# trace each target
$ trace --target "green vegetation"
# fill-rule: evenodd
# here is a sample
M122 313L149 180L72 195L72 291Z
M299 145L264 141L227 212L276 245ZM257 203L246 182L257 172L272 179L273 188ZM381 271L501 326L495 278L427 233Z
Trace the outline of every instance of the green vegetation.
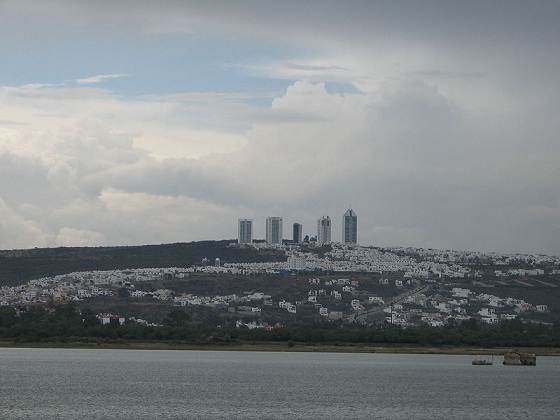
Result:
M399 345L429 347L459 346L498 347L560 347L560 326L522 324L518 321L503 322L497 325L488 325L472 319L459 325L448 325L439 329L426 326L402 328L385 325L374 327L351 325L342 326L335 323L324 323L313 325L295 325L269 329L227 328L212 327L195 322L190 312L175 308L167 314L162 326L147 326L132 321L120 326L118 320L113 320L108 324L102 325L92 310L85 309L79 310L72 303L48 307L33 306L23 309L0 307L0 340L16 343L86 343L93 344L139 342L171 342L201 346L208 345L232 345L244 343L283 343L292 348L297 344L332 345Z
M230 262L249 262L284 261L286 258L283 252L271 250L259 251L251 247L232 247L228 246L235 240L223 240L221 241L205 241L185 243L115 247L79 247L41 248L21 250L12 250L0 251L0 284L9 286L23 284L32 279L47 277L82 271L107 270L142 268L181 267L187 267L201 263L204 258L212 261L218 256L223 263Z
M368 302L368 297L377 296L387 302L400 303L398 299L420 283L415 279L396 285L403 278L402 273L384 273L358 272L340 274L335 272L295 273L288 275L253 274L249 275L197 272L179 276L170 272L130 284L118 282L102 286L108 293L78 299L78 295L57 295L30 288L30 296L14 297L14 292L6 289L3 303L17 307L0 306L0 341L13 344L24 343L36 345L145 345L156 346L177 345L194 347L283 346L287 349L320 346L332 348L351 346L355 347L394 346L429 349L473 346L486 348L513 347L560 349L560 277L548 274L544 281L520 276L497 280L491 272L479 278L452 278L429 282L429 299L451 299L451 287L467 287L477 294L487 293L526 300L531 304L548 304L548 310L522 312L516 320L490 325L477 319L476 312L489 304L472 298L464 307L475 317L463 322L452 320L442 327L431 327L420 322L421 315L438 315L439 311L431 304L409 303L411 326L404 328L388 324L382 307ZM30 280L78 271L121 270L128 276L137 268L189 267L195 265L212 264L216 256L223 262L257 262L286 260L282 251L229 246L234 241L205 241L201 242L131 247L67 248L0 251L0 286L21 285ZM350 299L360 300L368 312L367 326L352 322L356 309L350 308ZM330 292L342 288L335 281L341 276L348 277L356 287L341 299ZM203 303L183 306L169 297L187 295L208 299ZM116 318L104 326L97 317L101 313L113 313L129 320L122 326ZM290 313L278 303L297 303L297 313ZM333 316L323 317L315 305L324 305ZM267 295L266 299L252 301L248 296L256 292ZM94 286L94 280L87 278L79 286L89 289ZM316 304L308 302L309 290L315 291ZM130 321L132 317L145 319L158 325ZM321 276L321 285L308 281L315 276ZM158 290L169 291L169 295L162 298L156 294ZM497 313L513 311L512 307L497 308ZM327 247L312 249L319 254L326 252ZM244 324L236 328L237 322Z

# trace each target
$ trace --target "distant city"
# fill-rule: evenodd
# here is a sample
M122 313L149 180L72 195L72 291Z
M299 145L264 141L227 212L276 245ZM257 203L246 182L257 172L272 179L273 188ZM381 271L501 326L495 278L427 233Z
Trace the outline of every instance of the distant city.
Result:
M304 243L309 243L321 246L332 243L332 223L329 216L322 215L317 221L316 236L310 238L309 235L303 236L303 229L302 224L297 222L293 223L291 242L295 244ZM350 208L342 215L342 229L341 242L348 244L358 244L358 225L356 213ZM267 244L282 244L284 240L283 217L271 216L266 219L266 233L265 240ZM238 244L253 244L253 219L246 219L238 219Z

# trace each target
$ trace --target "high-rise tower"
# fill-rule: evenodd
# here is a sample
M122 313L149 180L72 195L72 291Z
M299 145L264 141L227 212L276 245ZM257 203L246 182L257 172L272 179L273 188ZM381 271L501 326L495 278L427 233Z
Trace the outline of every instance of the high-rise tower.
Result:
M331 241L331 219L327 216L323 216L317 220L317 246L321 246L325 244L329 244Z
M280 217L268 217L266 220L266 242L269 244L282 244L283 236L283 219Z
M301 243L302 241L302 225L299 223L294 223L293 226L293 243Z
M355 244L357 243L357 215L352 209L348 209L343 216L342 227L343 225L342 232L342 238L344 243L348 243Z
M238 244L252 244L252 219L238 219Z

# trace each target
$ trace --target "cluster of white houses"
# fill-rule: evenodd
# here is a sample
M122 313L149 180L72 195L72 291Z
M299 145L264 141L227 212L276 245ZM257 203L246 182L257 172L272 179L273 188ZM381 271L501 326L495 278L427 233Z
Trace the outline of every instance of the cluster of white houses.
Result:
M492 273L496 284L517 284L529 286L536 284L545 287L558 287L557 277L560 272L560 257L539 255L491 254L431 249L395 248L381 249L361 246L354 243L331 243L331 250L320 254L306 252L297 244L272 244L256 242L251 245L257 249L271 247L285 250L287 261L251 263L222 262L217 257L214 265L205 264L182 268L163 268L78 272L32 280L25 285L0 287L0 306L11 306L85 299L111 295L119 288L126 288L131 297L172 301L174 306L204 306L236 312L244 316L248 314L258 315L272 307L284 309L289 313L295 313L301 308L315 308L321 316L337 319L358 314L375 306L384 312L388 321L395 324L410 325L421 321L433 326L442 325L452 318L459 321L473 317L492 323L514 318L526 312L548 312L548 307L543 304L532 305L520 299L501 298L485 293L477 294L466 288L454 286L450 293L425 294L437 278L450 279L470 279L459 284L487 287ZM236 275L275 274L291 270L332 273L376 273L383 276L378 280L380 286L390 286L392 282L402 293L403 299L390 305L380 296L370 294L366 288L359 289L359 283L353 279L322 280L318 278L310 279L310 291L299 300L291 302L279 296L272 297L264 292L253 292L242 295L198 296L186 293L179 294L166 289L144 291L134 288L135 283L170 278L181 279L196 273L219 273ZM271 218L271 231L281 225L281 218ZM318 228L329 226L327 216L318 219ZM493 269L482 274L479 270L483 262ZM103 316L100 322L111 322L111 316ZM326 230L317 237L329 239ZM525 269L518 268L521 262L525 264ZM350 217L356 215L349 209ZM415 285L422 285L417 291Z
M344 214L342 218L342 243L357 244L357 214L350 208ZM275 216L266 218L266 244L282 244L284 239L283 233L283 218ZM332 226L330 217L322 215L317 221L317 226L316 245L321 246L332 242L331 230ZM238 244L249 244L253 243L253 219L238 219ZM292 244L303 243L302 224L297 222L293 224Z
M386 273L402 273L405 278L463 277L479 277L479 273L466 266L457 263L434 261L419 261L409 256L362 246L335 242L330 244L332 249L321 256L315 253L298 251L299 247L293 243L281 246L285 251L287 256L287 262L226 263L211 267L210 266L198 268L207 272L241 274L277 273L283 270L308 271L359 272ZM271 247L269 244L255 243L251 245L257 249ZM281 247L278 245L271 245L275 247Z

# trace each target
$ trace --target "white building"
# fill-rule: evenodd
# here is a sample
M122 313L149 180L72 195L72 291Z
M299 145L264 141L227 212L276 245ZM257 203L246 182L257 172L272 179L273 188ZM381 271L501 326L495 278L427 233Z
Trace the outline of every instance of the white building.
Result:
M288 269L295 270L305 270L307 266L307 260L305 254L300 254L302 255L292 255L288 257L287 261L287 265Z
M238 244L251 244L253 239L252 224L252 219L238 219Z
M268 217L266 220L266 242L269 244L282 244L283 236L283 219L280 217Z

